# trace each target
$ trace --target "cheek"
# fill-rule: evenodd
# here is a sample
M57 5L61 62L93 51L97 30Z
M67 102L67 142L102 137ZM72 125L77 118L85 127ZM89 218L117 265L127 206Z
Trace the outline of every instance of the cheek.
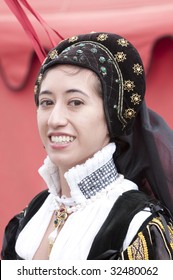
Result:
M37 112L37 122L38 130L40 134L40 136L43 136L44 132L46 128L46 125L47 121L44 115L39 112Z
M99 128L97 129L102 128L102 130L104 130L108 132L108 129L106 120L103 110L99 110L101 111L99 112L98 113L95 120L96 126Z
M98 137L104 137L109 135L107 124L105 117L105 116L102 110L96 112L96 110L92 112L91 111L88 115L85 121L85 123L83 123L83 127L85 134L89 135L92 130L92 135L96 137L98 134Z
M37 112L37 125L39 130L40 130L41 122L42 124L42 119L39 112Z
M106 116L102 113L103 114L98 115L97 119L95 121L95 135L96 133L102 142L102 140L104 141L108 141L109 143L109 133L107 123L105 117Z

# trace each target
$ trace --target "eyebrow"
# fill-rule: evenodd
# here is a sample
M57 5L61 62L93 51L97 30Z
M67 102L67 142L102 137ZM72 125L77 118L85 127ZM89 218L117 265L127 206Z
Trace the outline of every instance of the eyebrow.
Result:
M72 89L66 90L65 93L70 94L71 93L75 93L76 92L81 94L87 97L89 97L88 94L87 94L81 90L73 88ZM39 95L39 96L42 95L48 95L46 94L50 95L54 93L53 92L48 90L44 90L40 92Z
M44 90L44 91L39 92L39 96L42 95L43 95L46 94L44 95L48 94L52 94L52 92L48 90Z

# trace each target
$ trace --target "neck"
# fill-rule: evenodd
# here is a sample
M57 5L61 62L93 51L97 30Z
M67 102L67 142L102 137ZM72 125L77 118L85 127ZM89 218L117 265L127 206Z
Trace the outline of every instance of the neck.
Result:
M66 167L62 166L57 167L56 165L52 163L49 157L45 158L44 164L39 170L40 175L42 176L46 183L49 189L49 192L56 196L60 196L73 197L77 203L87 199L94 195L102 189L107 187L111 182L115 180L118 175L112 157L116 147L114 143L110 143L105 147L96 153L93 157L88 159L84 164L74 166L70 170L66 170Z
M59 168L59 175L61 190L60 196L64 196L63 195L67 197L68 197L72 196L70 194L70 189L68 184L64 176L64 172L65 173L62 169Z

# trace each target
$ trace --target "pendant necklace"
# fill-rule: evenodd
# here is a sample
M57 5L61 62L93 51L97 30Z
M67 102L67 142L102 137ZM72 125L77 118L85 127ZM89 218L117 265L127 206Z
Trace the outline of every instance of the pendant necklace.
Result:
M58 234L63 226L65 222L68 217L67 209L63 204L59 209L55 211L54 228L53 232L51 232L48 238L49 246L49 256L50 254L50 253L52 249L54 243L56 239Z

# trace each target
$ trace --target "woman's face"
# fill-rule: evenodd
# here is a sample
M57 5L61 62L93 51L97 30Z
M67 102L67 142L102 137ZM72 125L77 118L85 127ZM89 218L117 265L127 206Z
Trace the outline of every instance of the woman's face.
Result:
M107 126L105 118L102 99L99 93L99 82L97 76L92 71L78 67L61 65L51 69L46 73L41 84L39 98L39 105L37 115L38 126L41 139L52 162L60 168L67 170L77 164L83 163L103 147L109 143L109 138Z

